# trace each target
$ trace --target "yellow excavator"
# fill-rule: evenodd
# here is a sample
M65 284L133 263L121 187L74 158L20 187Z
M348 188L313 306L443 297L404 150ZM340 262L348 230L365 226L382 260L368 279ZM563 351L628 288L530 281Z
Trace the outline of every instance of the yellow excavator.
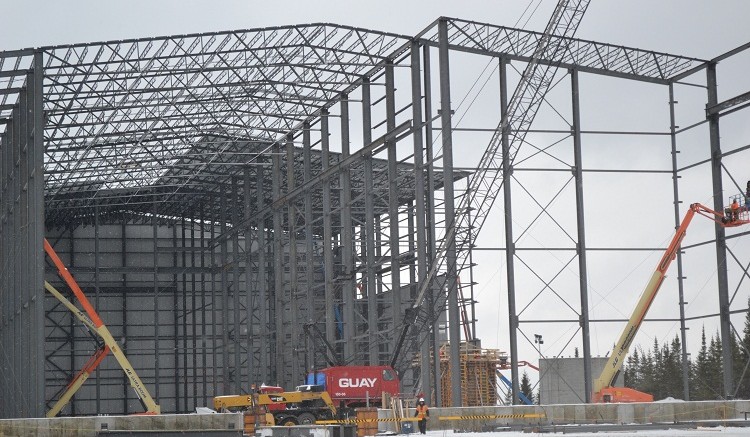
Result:
M639 329L665 278L668 268L678 253L682 241L693 218L697 214L705 217L726 228L749 224L750 220L747 201L743 202L746 206L739 206L738 198L743 196L736 196L731 200L731 206L726 208L723 214L698 203L691 204L666 251L657 265L656 269L646 286L632 314L612 352L599 378L595 380L593 390L593 399L594 403L643 402L653 402L653 395L625 387L613 387L614 382L621 370L630 347ZM750 193L750 182L748 182L748 190Z

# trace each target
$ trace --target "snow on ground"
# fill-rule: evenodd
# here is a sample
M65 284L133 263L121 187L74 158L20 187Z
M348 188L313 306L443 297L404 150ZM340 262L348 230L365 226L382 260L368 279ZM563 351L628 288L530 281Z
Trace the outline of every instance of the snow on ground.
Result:
M621 437L672 437L676 436L697 437L745 437L750 436L750 428L726 427L712 427L710 428L686 429L654 430L632 431L612 431L610 432L600 431L596 433L539 433L515 431L510 431L506 432L502 431L482 433L462 433L450 431L436 430L427 432L427 437L519 437L548 436L552 437L557 435L569 437L595 437L603 435L609 435ZM420 437L419 433L408 434L409 437ZM398 436L407 436L400 433Z

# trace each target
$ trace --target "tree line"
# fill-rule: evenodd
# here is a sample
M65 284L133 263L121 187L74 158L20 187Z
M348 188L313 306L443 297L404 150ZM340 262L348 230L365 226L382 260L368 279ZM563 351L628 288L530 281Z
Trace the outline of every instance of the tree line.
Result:
M684 399L681 340L676 334L673 339L660 345L655 337L652 347L647 349L637 345L630 354L624 366L624 386L654 395L655 400L669 398ZM703 327L701 337L701 347L697 354L688 357L689 400L715 400L724 398L722 341L718 330L709 340ZM732 397L738 399L750 399L750 311L746 314L743 332L731 336L732 366L734 380ZM520 390L536 404L539 398L533 389L529 376L524 371L520 383Z

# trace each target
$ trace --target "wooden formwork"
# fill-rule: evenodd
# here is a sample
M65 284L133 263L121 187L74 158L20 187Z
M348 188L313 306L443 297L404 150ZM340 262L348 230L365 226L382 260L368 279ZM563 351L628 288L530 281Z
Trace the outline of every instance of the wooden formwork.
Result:
M460 349L461 390L462 396L462 406L496 406L498 401L496 371L507 359L507 354L494 349L486 349L467 343L462 343ZM451 373L449 365L449 347L445 344L440 350L441 390L442 406L452 405L452 396Z

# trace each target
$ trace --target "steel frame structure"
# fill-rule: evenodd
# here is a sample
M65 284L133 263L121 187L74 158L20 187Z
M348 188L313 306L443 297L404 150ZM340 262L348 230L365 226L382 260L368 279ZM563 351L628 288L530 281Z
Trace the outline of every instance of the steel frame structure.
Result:
M0 341L4 372L0 382L0 417L42 417L51 397L88 355L85 333L74 330L72 318L44 294L45 267L42 240L47 237L86 291L165 412L184 412L207 404L212 395L246 392L251 383L273 383L293 388L307 369L325 364L323 346L304 336L303 324L314 322L345 363L387 363L404 315L446 235L445 225L473 212L449 207L460 204L462 182L471 172L453 167L455 125L452 103L451 57L460 53L488 57L498 62L500 86L506 86L509 64L528 62L543 34L453 18L440 18L413 37L331 24L317 24L46 47L0 52ZM567 250L578 260L580 302L574 323L579 323L585 363L590 361L587 271L583 192L583 168L578 83L580 73L658 84L672 89L684 79L705 71L715 208L722 209L722 159L748 148L722 152L718 132L720 117L744 107L742 96L718 103L715 65L748 45L709 61L577 39L554 42L566 51L538 61L570 72L573 122L565 133L573 140L576 229ZM469 261L432 285L423 332L411 338L399 366L406 391L419 388L431 402L440 382L432 352L438 350L445 317L444 297L462 287L467 314L468 334L474 340L474 289ZM126 413L138 410L123 378L105 367L92 376L65 414ZM516 304L515 261L523 262L523 248L516 244L516 225L506 227L507 283L511 345L523 334ZM715 241L719 274L720 321L726 354L731 336L730 305L724 230L717 228ZM513 222L512 188L520 186L512 173L529 170L505 156L496 174L504 180L503 215ZM453 256L470 261L479 228L457 233ZM671 123L675 221L680 209L678 175L698 162L679 168L676 158L678 127ZM725 396L732 393L731 372L725 369ZM450 329L449 341L462 342L459 329ZM421 351L421 365L412 369L410 357ZM513 349L511 358L516 379L519 354ZM593 378L586 369L587 392ZM106 388L122 384L122 392Z

